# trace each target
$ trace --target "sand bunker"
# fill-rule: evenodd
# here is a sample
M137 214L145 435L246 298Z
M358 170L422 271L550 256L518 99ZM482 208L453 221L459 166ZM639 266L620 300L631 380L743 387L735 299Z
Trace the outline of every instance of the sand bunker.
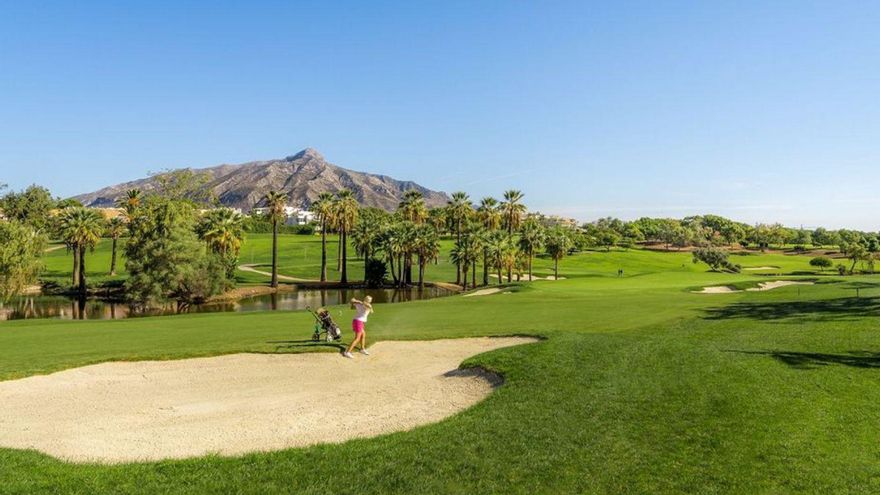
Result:
M775 281L771 282L760 282L757 287L748 288L744 291L754 292L766 291L793 285L813 285L815 282L805 281ZM744 292L729 286L714 286L712 287L705 287L700 291L693 291L693 293L706 294L732 293Z
M727 286L714 286L712 287L705 287L700 291L693 291L693 293L708 294L728 293L739 292L739 291L731 287Z
M780 267L774 266L763 266L759 267L746 267L742 269L745 271L758 271L771 270L775 270L780 269Z
M498 293L503 292L504 289L500 288L486 288L488 289L483 289L473 292L465 294L461 297L483 296L490 295Z
M813 282L805 281L774 281L772 282L763 282L759 283L758 287L748 288L747 291L764 291L771 290L782 287L794 285L813 285Z
M373 436L439 421L484 399L498 382L496 375L456 369L465 358L482 352L535 341L528 338L473 338L418 342L380 342L371 348L372 355L346 359L335 353L297 354L243 354L169 361L117 362L87 366L47 375L0 382L0 447L37 450L68 461L111 463L192 457L213 453L231 455L288 448Z

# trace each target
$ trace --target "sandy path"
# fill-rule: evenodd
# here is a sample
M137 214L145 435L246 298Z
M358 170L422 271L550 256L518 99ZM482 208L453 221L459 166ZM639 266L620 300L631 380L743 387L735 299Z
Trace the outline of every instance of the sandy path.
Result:
M67 246L63 245L58 245L54 246L51 246L47 248L46 248L44 252L49 253L47 252L52 252L58 250L63 249Z
M556 277L552 275L544 277L533 275L530 280L528 274L523 275L519 281L527 281L550 280L565 280L566 277L561 276L557 279ZM502 275L501 279L503 283L505 280L509 283L512 280L508 280L506 276ZM495 274L489 274L489 277L496 279L500 278ZM514 276L512 281L517 281L515 275Z
M335 353L297 354L242 354L171 361L114 362L88 366L47 375L0 382L0 447L37 450L68 461L112 463L189 457L215 453L231 455L348 440L408 429L440 420L477 403L492 391L491 375L455 371L463 360L478 353L535 341L527 338L473 338L420 342L380 342L371 348L372 355L346 359Z
M255 264L245 264L237 266L239 270L260 274L271 278L272 274L273 273L260 270L254 268ZM278 280L282 280L296 282L314 282L315 280L299 278L292 277L284 275L278 274Z

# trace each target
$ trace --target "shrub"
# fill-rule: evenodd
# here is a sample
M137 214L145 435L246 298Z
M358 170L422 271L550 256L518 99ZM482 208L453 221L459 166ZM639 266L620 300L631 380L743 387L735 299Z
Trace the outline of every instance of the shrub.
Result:
M244 216L243 227L246 233L255 233L268 234L272 233L272 224L266 217L262 216ZM317 228L315 224L293 225L287 225L281 224L278 229L280 234L313 235Z
M693 251L693 262L696 263L702 262L708 265L714 271L718 271L722 269L736 273L738 273L741 269L739 265L732 264L729 260L726 252L718 248L708 246L699 248Z
M840 275L846 275L847 271L847 270L846 266L842 264L838 264L837 267L836 267L839 274Z
M820 256L814 258L810 260L810 265L818 268L822 271L833 266L833 261L829 258L825 256Z
M5 301L23 291L27 286L35 283L41 267L40 259L46 244L46 237L28 225L13 220L0 222L0 301Z
M130 237L126 245L126 268L130 275L125 284L126 293L131 303L141 309L160 304L167 300L175 300L180 308L199 303L230 288L231 282L226 276L228 268L217 255L205 249L203 242L199 240L194 230L195 214L192 205L187 202L154 197L144 205L139 213L132 218L130 225Z
M373 288L379 287L386 283L387 271L386 263L383 260L371 258L366 261L365 272L365 282L368 287Z

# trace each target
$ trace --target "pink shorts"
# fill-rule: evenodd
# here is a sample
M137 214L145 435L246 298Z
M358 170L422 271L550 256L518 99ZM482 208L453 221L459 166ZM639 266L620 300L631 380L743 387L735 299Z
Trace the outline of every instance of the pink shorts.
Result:
M352 330L357 334L363 332L365 328L365 323L362 321L357 319L353 319L352 322Z

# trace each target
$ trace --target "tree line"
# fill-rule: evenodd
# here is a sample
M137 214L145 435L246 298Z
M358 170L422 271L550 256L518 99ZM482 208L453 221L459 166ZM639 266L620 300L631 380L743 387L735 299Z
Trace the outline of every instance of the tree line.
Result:
M776 224L749 225L715 215L692 216L681 219L647 218L630 221L607 217L572 228L548 223L543 215L527 212L522 191L506 190L500 199L486 197L474 202L465 192L454 192L447 205L429 209L418 190L406 191L395 212L360 206L353 191L345 190L322 194L310 206L316 217L316 226L294 229L301 233L320 232L322 249L319 281L328 282L328 263L335 262L341 284L360 279L368 285L423 286L430 266L437 263L441 254L441 237L454 241L448 255L456 270L455 283L466 288L513 280L532 279L532 264L537 255L554 260L554 276L558 278L559 262L567 255L582 249L627 249L637 245L658 245L668 250L693 247L695 260L705 262L715 269L734 270L720 246L738 246L757 249L834 247L851 260L850 274L860 261L872 267L880 246L878 234L851 230L795 229ZM89 255L103 238L113 243L108 275L117 273L117 250L124 251L127 276L124 286L126 297L135 305L147 306L171 299L182 306L197 303L232 287L240 249L246 231L273 232L271 287L278 287L278 234L292 232L284 223L288 196L272 190L260 202L270 210L265 217L241 215L228 208L204 208L218 204L205 187L206 177L188 170L157 174L154 191L130 190L117 200L123 215L106 221L99 213L72 200L54 199L47 189L37 186L0 196L0 210L6 220L0 224L0 297L7 298L34 282L41 269L40 257L49 238L61 240L71 256L71 287L84 296L88 292L87 270ZM353 275L348 270L349 246L364 263L364 273ZM328 260L328 234L336 234L336 260ZM823 259L816 266L827 267Z
M872 252L880 251L880 236L876 233L844 229L831 230L821 227L812 230L786 227L780 224L762 224L750 225L715 215L699 215L680 219L644 217L631 222L609 217L582 225L582 231L587 238L583 241L592 246L605 247L629 247L638 243L657 244L669 249L680 249L688 247L723 246L735 246L765 250L790 248L796 250L831 247L839 249L844 255L853 245L860 244Z

